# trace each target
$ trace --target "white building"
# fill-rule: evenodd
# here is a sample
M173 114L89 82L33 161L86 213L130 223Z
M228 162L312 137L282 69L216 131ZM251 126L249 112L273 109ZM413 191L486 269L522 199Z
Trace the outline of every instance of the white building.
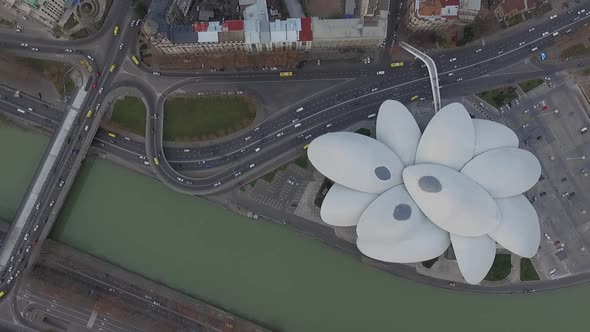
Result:
M51 28L59 21L65 12L66 6L66 0L1 0L4 2L5 6L11 9L18 15L32 18L38 21L45 26Z

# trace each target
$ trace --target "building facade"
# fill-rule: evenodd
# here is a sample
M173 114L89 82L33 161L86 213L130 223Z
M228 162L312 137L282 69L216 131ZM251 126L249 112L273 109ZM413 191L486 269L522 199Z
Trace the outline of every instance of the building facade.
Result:
M240 0L240 6L243 10L243 20L196 22L191 25L172 25L167 18L172 0L153 0L143 30L150 42L162 53L168 55L195 54L219 54L230 51L254 53L286 50L308 51L314 48L322 49L337 48L354 48L375 47L385 40L387 31L388 0L367 0L366 16L359 18L325 19L313 18L294 18L270 20L266 0Z
M53 28L62 17L66 9L66 0L2 0L4 6L12 10L17 15L28 17L36 20L48 28ZM71 6L71 1L67 3Z
M481 8L481 0L410 0L408 8L407 27L413 31L439 31L444 30L452 26L457 26L464 25L473 21L478 14Z

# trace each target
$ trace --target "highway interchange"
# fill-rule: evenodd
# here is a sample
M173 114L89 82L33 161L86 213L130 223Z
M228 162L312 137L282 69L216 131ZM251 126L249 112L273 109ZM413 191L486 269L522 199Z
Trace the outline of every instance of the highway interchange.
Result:
M430 88L427 71L420 62L407 62L403 68L390 69L387 63L352 66L327 66L317 69L296 71L292 78L279 78L277 72L229 72L199 73L163 72L161 76L153 76L151 70L132 64L129 56L136 53L137 27L129 26L135 15L126 1L115 1L111 10L112 15L108 15L101 30L90 38L73 41L59 41L36 39L23 40L16 34L0 34L0 47L20 53L55 55L71 58L78 61L90 55L93 72L84 87L88 92L73 130L59 157L61 161L54 170L55 174L45 187L37 209L27 224L26 238L21 240L10 267L3 269L0 281L0 289L8 290L32 257L28 249L46 236L51 227L43 227L48 219L50 226L60 207L60 198L65 197L78 167L92 141L116 155L142 164L146 161L161 180L177 191L197 195L210 194L233 186L255 176L257 169L277 156L293 149L301 149L318 135L347 127L376 113L381 102L387 99L397 99L406 103L414 94L429 100ZM294 81L310 82L327 78L343 80L336 91L329 90L299 103L270 117L250 130L231 139L201 147L164 147L162 137L165 99L179 88L193 85L230 83L240 85ZM488 40L484 46L479 44L468 47L429 53L437 64L443 97L453 96L470 89L487 87L518 78L523 78L521 74L495 76L495 72L539 53L530 50L548 45L555 39L554 33L564 34L573 32L590 21L589 9L585 3L551 20L540 20L533 30L528 26L513 31L501 39ZM128 140L122 135L112 138L103 130L98 129L106 108L97 109L87 118L87 111L103 101L110 92L122 87L134 88L146 102L146 141ZM29 98L16 98L7 90L0 90L3 96L0 100L0 107L26 120L51 130L57 128L61 121L62 114ZM205 171L206 175L191 178L179 171ZM122 28L117 36L113 36L112 28L115 24ZM557 66L546 70L560 70L576 63ZM17 106L27 106L24 113L16 111ZM113 72L108 71L112 63L117 67ZM586 13L578 14L581 8L586 8ZM384 76L376 73L385 69ZM90 87L92 81L96 83L96 88ZM154 158L158 158L159 165L155 165ZM65 52L65 49L73 49L72 53ZM120 42L125 46L119 51Z

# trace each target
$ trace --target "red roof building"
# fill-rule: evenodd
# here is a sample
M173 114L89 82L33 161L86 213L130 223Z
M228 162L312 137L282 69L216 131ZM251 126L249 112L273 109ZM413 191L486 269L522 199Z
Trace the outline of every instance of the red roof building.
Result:
M209 23L207 22L196 22L194 23L193 24L193 31L196 32L204 32L208 31L208 27Z
M244 21L242 20L228 20L224 22L223 23L223 30L226 31L243 31L244 29Z
M299 33L299 41L312 41L313 39L313 35L311 25L311 20L310 16L305 18L301 18L301 30Z

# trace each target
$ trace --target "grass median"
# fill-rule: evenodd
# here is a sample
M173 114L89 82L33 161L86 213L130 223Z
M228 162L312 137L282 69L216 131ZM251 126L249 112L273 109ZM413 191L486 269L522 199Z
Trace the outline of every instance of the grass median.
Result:
M172 97L167 99L164 105L164 139L168 141L186 141L209 140L223 137L240 130L248 126L254 121L256 114L255 102L253 98L246 96L201 96L197 97Z
M483 92L478 94L479 97L483 99L489 104L497 108L506 104L517 98L516 88L512 86L506 86L508 87L503 87Z
M545 82L544 81L543 79L532 79L534 80L529 80L517 83L524 92L527 93L532 90L541 85Z
M69 75L64 79L65 74L71 67L71 65L62 62L42 59L19 57L17 61L22 65L28 67L33 71L37 72L50 81L51 81L54 86L61 96L64 96L64 84L67 92L71 94L75 87L74 82L70 79Z
M121 129L138 135L145 136L146 116L144 103L140 98L129 96L127 96L115 102L109 125L117 129Z
M486 276L484 280L491 281L497 281L504 280L510 273L512 268L511 261L511 255L507 254L496 254L493 264L490 270Z
M520 265L520 280L523 281L540 280L540 279L536 270L533 265L531 260L527 258L521 258Z

